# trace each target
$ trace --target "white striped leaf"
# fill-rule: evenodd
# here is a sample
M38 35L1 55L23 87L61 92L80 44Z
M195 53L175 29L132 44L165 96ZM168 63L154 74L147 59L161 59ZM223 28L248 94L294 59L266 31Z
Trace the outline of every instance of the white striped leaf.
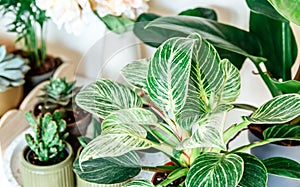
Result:
M211 152L208 152L201 155L193 162L191 166L185 182L186 187L225 187L236 187L241 179L243 174L244 168L244 164L243 159L239 156L235 154L228 154L228 155Z
M158 120L155 114L148 110L141 108L133 108L129 109L125 109L117 111L106 117L104 121L102 122L101 126L102 130L102 134L111 134L115 133L131 131L129 129L133 128L133 131L138 131L138 129L140 129L139 131L142 132L146 130L142 127L145 126L156 125L158 124Z
M241 181L239 182L239 186L242 187L267 187L267 181L268 177L267 174L267 170L263 163L259 159L254 156L250 154L244 153L235 153L238 155L243 159L244 163L244 172Z
M186 139L179 144L176 148L178 150L188 149L200 147L201 148L212 148L210 147L218 148L222 150L226 150L226 147L223 140L223 131L222 127L223 127L222 123L224 118L224 113L220 113L218 114L214 114L210 116L211 117L195 131L190 138Z
M140 88L146 91L147 79L148 70L150 61L152 59L140 59L142 60L135 61L127 65L122 69L121 73L127 82L135 87Z
M300 112L300 94L286 94L275 97L269 101L264 104L258 109L249 117L244 117L244 119L254 124L268 124L285 123L290 121L299 116Z
M125 86L121 84L105 79L101 79L91 84L79 92L76 98L76 103L82 108L87 111L100 117L100 118L104 118L111 113L118 110L123 109L135 107L142 107L142 102L139 96L134 92Z
M146 149L152 147L154 143L147 139L147 130L142 126L149 125L157 125L157 119L155 115L151 112L144 109L138 108L134 108L132 109L128 109L120 110L106 117L102 124L102 134L90 142L83 150L80 156L80 163L91 158L96 158L114 156L119 156L131 151L138 150Z
M150 181L146 180L135 180L137 181L133 181L122 186L125 187L155 187Z
M197 34L194 34L188 37L193 38L196 40L195 46L193 52L193 61L191 67L190 79L189 80L188 94L185 105L183 109L179 115L179 124L184 128L190 132L192 125L198 122L203 118L210 112L211 107L209 101L212 97L213 101L215 93L221 89L223 81L223 74L219 66L220 58L217 52L213 46L201 38L201 36Z
M162 111L166 112L170 112L170 118L176 121L175 117L182 108L185 102L186 97L192 57L192 52L194 45L195 40L187 38L173 38L168 40L159 47L155 53L150 64L147 81L147 85L148 93L151 99Z
M229 60L225 59L224 59L220 61L220 66L223 72L224 78L223 86L221 92L220 90L220 94L219 103L229 103L235 101L238 97L240 93L240 85L241 83L239 71Z
M130 179L138 175L141 170L141 162L139 156L134 152L130 152L118 157L109 157L94 159L87 160L80 164L78 159L74 162L73 167L76 174L82 179L86 181L98 184L112 184L121 183Z
M267 128L263 133L264 139L279 138L283 140L283 139L290 140L296 140L300 141L300 127L299 125L295 125L286 124L282 125L277 125Z

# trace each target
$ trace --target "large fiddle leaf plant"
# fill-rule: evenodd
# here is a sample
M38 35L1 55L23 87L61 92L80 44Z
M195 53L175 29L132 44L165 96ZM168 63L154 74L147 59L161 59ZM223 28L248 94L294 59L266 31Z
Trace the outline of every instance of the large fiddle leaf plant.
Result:
M274 124L287 122L296 117L300 111L300 94L289 94L278 96L265 103L250 116L244 116L241 123L225 128L225 117L227 112L233 108L233 103L238 97L240 90L240 77L238 69L226 59L221 59L215 48L198 34L193 34L186 37L178 37L167 40L156 51L151 59L137 61L128 65L121 71L130 86L128 86L105 79L101 79L83 89L76 97L76 101L79 106L104 119L101 126L102 133L84 148L75 164L75 172L83 179L94 183L107 184L123 182L137 174L143 169L152 171L169 173L168 178L157 186L166 186L178 178L186 177L181 186L191 187L214 186L234 187L239 186L254 187L265 187L267 182L267 174L272 173L289 177L300 178L299 173L295 175L288 170L284 172L276 170L281 167L281 163L291 164L295 170L299 169L300 164L285 158L278 158L273 162L269 160L262 162L254 156L243 151L247 149L280 140L300 140L299 133L300 128L296 126L282 125L276 125L264 131L264 140L259 141L233 149L228 149L226 145L236 134L251 123L258 124ZM174 166L161 166L151 167L141 165L139 159L134 151L147 149L154 148L164 153L173 161ZM148 180L138 180L129 183L124 186L155 186Z

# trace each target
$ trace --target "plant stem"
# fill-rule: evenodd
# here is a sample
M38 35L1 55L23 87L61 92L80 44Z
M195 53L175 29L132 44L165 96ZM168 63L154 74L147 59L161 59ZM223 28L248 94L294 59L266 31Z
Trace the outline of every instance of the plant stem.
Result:
M253 143L239 147L229 152L231 153L242 152L249 149L259 146L260 146L274 142L280 141L287 140L287 139L288 138L269 138L269 139L253 142ZM288 139L288 140L292 140L290 139ZM299 139L294 139L297 140Z
M233 104L234 108L248 110L253 112L258 109L257 107L250 105L246 104L242 104L236 103L237 104Z
M163 186L164 187L168 185L174 181L181 178L182 177L187 176L188 170L190 169L186 168L178 168L178 169L169 174L170 175L166 178L168 179L166 179L160 183L159 182L159 186Z
M256 59L250 58L253 63L254 61L254 64L256 67L261 77L265 83L271 93L273 97L280 95L281 95L281 93L271 81L267 75L263 72L259 65L259 64L264 62L259 61L254 60Z
M41 42L40 50L41 54L41 59L42 63L45 61L46 57L46 44L45 37L46 39L45 34L45 28L43 24L40 24L41 32L41 40L40 38Z
M251 123L247 121L243 121L242 123L235 125L233 125L227 129L224 133L224 141L225 143L235 134L239 131L246 127Z
M282 32L283 30L282 37L282 44L283 48L282 50L283 56L282 63L283 69L283 73L282 77L283 81L291 80L291 69L293 64L292 55L291 38L291 31L289 23L283 22L282 23Z

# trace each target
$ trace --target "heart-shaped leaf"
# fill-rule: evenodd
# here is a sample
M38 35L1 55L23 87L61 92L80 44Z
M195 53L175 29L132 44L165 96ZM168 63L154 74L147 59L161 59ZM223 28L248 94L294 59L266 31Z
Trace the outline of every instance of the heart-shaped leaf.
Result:
M211 152L207 152L199 156L192 164L188 173L185 183L187 187L199 187L216 186L229 187L233 187L237 186L239 182L242 177L244 169L243 165L244 165L243 159L239 156L235 154L231 154L225 155Z
M299 116L300 112L300 95L298 94L286 94L275 97L264 104L258 109L249 117L244 117L245 120L247 120L252 123L257 124L268 124L285 123Z
M142 102L139 96L134 92L122 84L116 83L106 79L101 79L89 85L78 93L76 97L76 102L81 108L102 118L104 118L108 115L115 111L122 109L137 107L142 107Z
M287 158L277 157L271 157L273 158L269 158L262 161L266 167L268 171L268 173L276 175L283 176L291 178L300 179L300 163L297 162L293 160Z
M85 161L80 164L78 159L74 162L73 167L76 174L82 179L86 181L98 184L112 184L121 183L130 179L138 175L141 170L141 162L139 156L134 152L129 152L129 153L116 157L108 157L102 158L92 159Z
M243 159L244 163L244 171L243 176L239 184L240 187L266 187L267 185L267 178L268 178L267 174L267 170L263 163L257 158L255 156L245 153L235 153L238 155Z

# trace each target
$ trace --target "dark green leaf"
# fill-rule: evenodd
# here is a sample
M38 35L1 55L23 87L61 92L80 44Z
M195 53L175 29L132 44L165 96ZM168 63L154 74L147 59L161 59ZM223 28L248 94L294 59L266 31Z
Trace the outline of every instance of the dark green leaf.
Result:
M300 82L295 80L289 80L284 82L280 82L273 80L272 81L277 88L284 93L299 93L300 95Z
M245 153L235 153L238 155L243 159L244 163L244 171L243 176L240 182L239 181L239 186L244 187L266 187L267 185L267 170L264 165L259 159L252 155Z
M217 21L217 16L216 12L212 9L199 7L198 8L190 9L184 11L178 14L181 15L192 16L205 18Z
M300 142L300 125L296 125L285 124L281 125L277 125L270 127L265 130L264 130L263 134L265 139L274 138L282 138L294 140L299 140Z
M92 159L82 162L80 166L79 163L78 158L74 163L73 167L76 174L81 178L87 181L99 184L109 184L120 183L128 180L138 175L141 170L140 161L139 156L135 152L131 152L124 155L117 157L108 157L104 158Z
M134 21L131 20L127 18L119 17L112 15L107 15L103 17L98 16L99 19L105 24L108 29L118 34L122 34L133 29ZM95 12L96 16L97 15L99 14Z
M300 179L300 163L297 162L287 158L275 157L271 158L269 158L262 161L266 167L268 171L268 173L276 175L288 177L298 179Z

